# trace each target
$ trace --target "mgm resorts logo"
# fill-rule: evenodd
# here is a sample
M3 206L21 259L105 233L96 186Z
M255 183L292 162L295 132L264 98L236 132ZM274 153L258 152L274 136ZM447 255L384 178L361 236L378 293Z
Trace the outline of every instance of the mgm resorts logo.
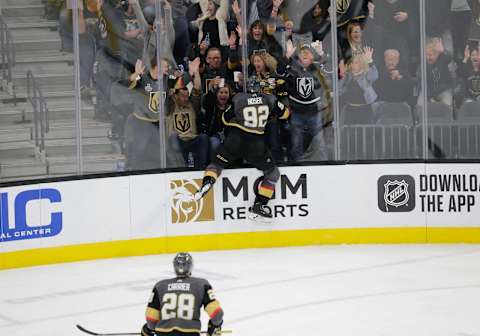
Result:
M170 187L172 195L171 198L171 221L173 224L180 223L194 222L211 221L215 220L214 211L214 193L212 189L206 196L199 200L194 200L192 195L202 186L202 179L185 179L183 180L174 180L170 181Z
M217 196L214 189L210 190L205 197L199 200L193 200L193 194L202 186L202 179L183 179L170 181L170 190L171 220L172 224L182 223L215 221L215 198L217 198L219 216L216 220L241 220L247 218L248 210L252 203L251 197L255 195L264 177L253 179L247 176L234 177L224 177L218 180L219 187ZM307 174L302 174L292 177L281 175L272 198L276 202L269 207L274 217L295 218L308 216L309 210L307 187Z
M386 212L407 212L412 211L415 207L415 183L413 177L409 175L384 175L379 178L377 182L378 198L378 206L381 211Z

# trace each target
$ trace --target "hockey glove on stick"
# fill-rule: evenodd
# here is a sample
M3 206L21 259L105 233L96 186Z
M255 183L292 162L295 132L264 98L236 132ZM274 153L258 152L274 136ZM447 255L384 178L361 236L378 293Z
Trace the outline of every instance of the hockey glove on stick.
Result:
M221 326L223 322L223 321L218 325L216 326L211 323L211 321L209 321L208 325L208 329L207 334L210 336L221 336L222 334L221 330Z

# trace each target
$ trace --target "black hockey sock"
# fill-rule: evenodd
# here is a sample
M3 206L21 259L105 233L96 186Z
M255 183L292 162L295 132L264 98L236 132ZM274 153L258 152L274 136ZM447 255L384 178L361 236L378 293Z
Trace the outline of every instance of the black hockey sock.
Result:
M268 201L269 203L270 198L260 195L256 195L256 197L254 203L256 204L267 205Z

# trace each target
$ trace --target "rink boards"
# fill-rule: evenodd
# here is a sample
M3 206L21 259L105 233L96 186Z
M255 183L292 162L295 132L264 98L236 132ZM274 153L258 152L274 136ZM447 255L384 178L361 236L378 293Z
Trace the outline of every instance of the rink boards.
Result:
M261 173L253 169L226 170L208 196L199 202L191 201L190 194L201 184L202 172L191 172L127 176L36 184L0 189L0 269L90 259L188 251L323 244L376 243L480 243L480 164L366 164L293 167L280 168L282 175L276 187L275 197L270 204L276 219L270 224L258 224L247 219L248 207L253 201Z

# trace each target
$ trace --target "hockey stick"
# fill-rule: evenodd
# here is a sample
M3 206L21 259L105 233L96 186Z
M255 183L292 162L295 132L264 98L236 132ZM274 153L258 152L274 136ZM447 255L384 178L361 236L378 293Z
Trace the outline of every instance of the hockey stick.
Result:
M98 336L113 336L132 335L139 335L142 334L138 332L136 333L111 333L103 334L94 332L87 329L78 324L77 325L78 330L82 331L87 334Z
M81 331L88 334L96 336L120 336L137 335L141 335L141 333L140 332L132 333L99 333L91 331L77 324L76 327ZM220 332L221 334L232 333L232 330L221 330ZM208 334L208 332L206 331L202 331L199 333L204 334Z
M77 324L76 327L81 331L88 334L98 336L114 336L131 335L141 335L141 333L140 332L132 333L97 333L89 330Z

